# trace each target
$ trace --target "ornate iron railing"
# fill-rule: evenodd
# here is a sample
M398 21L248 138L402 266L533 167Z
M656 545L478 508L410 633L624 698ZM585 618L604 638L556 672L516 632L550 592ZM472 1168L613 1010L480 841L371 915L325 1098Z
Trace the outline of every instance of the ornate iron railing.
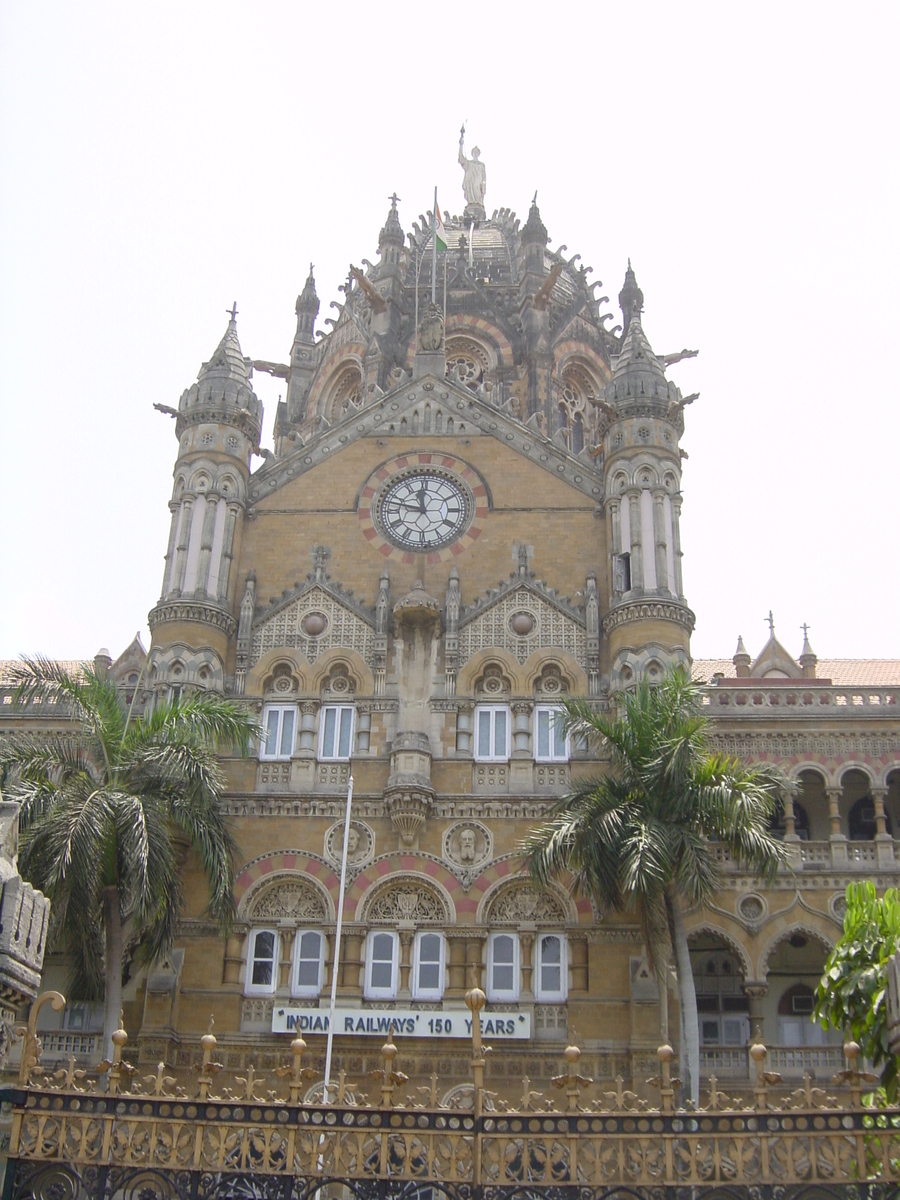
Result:
M863 1102L863 1092L874 1080L858 1069L858 1046L845 1045L846 1068L832 1081L846 1099L806 1079L788 1095L779 1095L780 1076L766 1070L767 1049L758 1041L750 1049L755 1075L750 1099L730 1098L711 1079L700 1108L677 1108L671 1046L659 1047L654 1104L625 1088L620 1076L611 1092L578 1073L580 1049L569 1045L552 1095L536 1092L526 1078L516 1104L486 1091L479 1020L473 1020L471 1108L441 1107L437 1079L408 1095L406 1075L396 1069L397 1046L388 1038L371 1100L341 1074L326 1105L317 1071L304 1065L305 1041L293 1039L289 1058L272 1078L248 1072L228 1080L215 1060L216 1040L210 1029L201 1040L203 1059L192 1085L182 1086L162 1065L144 1078L122 1058L128 1035L116 1032L114 1057L93 1074L71 1061L53 1073L43 1068L35 1019L42 1003L64 1004L58 993L47 993L35 1003L26 1029L18 1088L15 1094L4 1200L198 1200L224 1196L282 1200L334 1200L351 1193L365 1200L436 1200L439 1192L453 1200L534 1200L598 1200L605 1196L710 1197L891 1196L900 1182L900 1109L878 1109ZM465 998L474 1015L484 1006L484 994L475 988Z

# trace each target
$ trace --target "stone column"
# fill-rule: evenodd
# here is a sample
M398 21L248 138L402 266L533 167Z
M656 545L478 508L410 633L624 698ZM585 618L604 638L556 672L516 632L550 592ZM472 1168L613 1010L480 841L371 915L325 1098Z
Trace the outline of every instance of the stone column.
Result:
M176 547L176 540L178 532L178 520L181 507L179 503L173 500L168 504L172 515L170 525L170 532L165 561L164 576L161 597L165 599L171 588L173 570Z
M364 938L359 932L345 930L342 936L342 953L340 965L340 972L339 993L345 996L360 996L360 953Z
M569 934L569 947L571 956L572 976L572 991L579 993L588 993L588 947L587 936L583 934Z
M278 977L276 985L278 989L289 989L291 984L291 975L293 963L293 953L297 929L290 927L283 927L278 930L280 941L280 947Z
M467 989L466 968L466 956L467 944L466 937L457 933L446 933L448 946L449 962L449 985L445 994L447 998L464 996Z
M483 951L486 935L482 933L468 938L466 944L466 988L483 987Z
M517 701L512 704L513 730L512 758L532 757L530 744L532 703L525 701Z
M673 543L673 551L676 591L679 598L683 598L682 569L682 553L680 541L680 523L681 501L680 495L671 497L672 513Z
M525 1002L534 998L533 977L535 967L534 962L535 929L520 930L519 937L521 979L521 997Z
M195 591L199 594L208 595L210 561L215 527L218 496L215 492L208 492L203 500L205 505L201 533L201 543L198 564L197 581Z
M242 927L239 931L236 927L226 941L223 972L223 984L238 984L240 980L240 971L242 960L242 953L247 929Z
M180 595L184 580L187 558L187 552L192 524L193 497L187 496L182 499L181 510L181 517L175 554L175 561L170 590L170 595Z
M227 601L231 565L233 556L235 531L238 517L241 510L240 504L234 501L228 501L227 506L222 548L216 587L216 598L221 602Z
M371 716L371 710L369 706L364 704L357 705L357 744L356 749L358 754L364 754L369 752L370 746Z
M307 701L300 703L300 727L296 753L298 757L315 758L316 750L316 738L315 734L316 716L319 706L317 701Z
M473 748L473 735L474 705L467 701L461 701L457 710L456 729L456 752L458 756L471 757Z
M876 827L876 849L879 868L894 866L894 852L893 839L887 831L887 820L884 806L884 802L889 790L885 788L873 788L871 789Z
M629 491L629 512L631 543L630 556L631 582L633 591L643 591L644 584L643 569L641 498L641 491Z
M826 787L826 793L829 804L829 817L831 825L830 841L831 842L832 866L845 865L847 861L847 838L841 831L840 803L842 795L842 787Z
M399 986L398 998L409 999L411 995L410 982L411 956L414 934L412 928L401 928L399 932L400 945Z
M607 503L607 534L610 551L608 593L608 602L611 606L615 601L618 594L616 590L616 568L618 559L621 553L620 521L621 515L621 507L619 498L610 498Z
M667 540L664 504L665 492L661 489L653 490L653 520L655 547L655 556L657 583L657 591L668 591Z
M744 986L744 992L748 999L749 1017L752 1037L759 1028L761 1037L765 1042L764 1015L763 1006L768 989L765 983L748 982Z

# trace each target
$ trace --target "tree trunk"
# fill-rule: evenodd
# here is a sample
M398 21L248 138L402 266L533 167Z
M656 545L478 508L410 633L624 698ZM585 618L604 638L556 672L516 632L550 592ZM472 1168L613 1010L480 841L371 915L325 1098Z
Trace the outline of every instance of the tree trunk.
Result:
M103 1057L111 1062L113 1054L112 1034L119 1028L122 1014L122 983L124 952L123 934L118 891L116 887L106 887L103 894L105 945L105 1001L103 1039Z
M659 1030L662 1043L668 1044L669 1040L668 982L668 963L665 963L657 969L657 980L659 996Z
M666 893L666 901L671 915L680 1007L682 1016L681 1024L683 1044L687 1065L687 1074L684 1080L685 1094L695 1105L699 1105L700 1069L699 1042L699 1030L696 995L689 953L689 948L678 893L671 884Z

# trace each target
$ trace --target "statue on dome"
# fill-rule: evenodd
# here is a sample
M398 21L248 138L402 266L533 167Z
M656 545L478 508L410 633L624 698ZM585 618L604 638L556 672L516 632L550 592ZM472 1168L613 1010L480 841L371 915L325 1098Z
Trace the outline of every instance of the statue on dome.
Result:
M459 152L458 160L464 171L462 187L466 201L466 210L468 215L470 209L478 209L483 211L486 182L486 171L485 164L480 161L480 151L477 146L472 149L472 158L467 158L464 153L464 147L465 124L460 129Z

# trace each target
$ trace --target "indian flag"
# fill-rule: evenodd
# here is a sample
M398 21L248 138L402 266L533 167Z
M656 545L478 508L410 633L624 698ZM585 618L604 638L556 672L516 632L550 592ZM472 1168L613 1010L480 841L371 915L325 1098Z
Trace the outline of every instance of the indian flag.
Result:
M436 249L440 251L447 251L447 246L446 235L439 207L435 197L434 220L434 232Z

